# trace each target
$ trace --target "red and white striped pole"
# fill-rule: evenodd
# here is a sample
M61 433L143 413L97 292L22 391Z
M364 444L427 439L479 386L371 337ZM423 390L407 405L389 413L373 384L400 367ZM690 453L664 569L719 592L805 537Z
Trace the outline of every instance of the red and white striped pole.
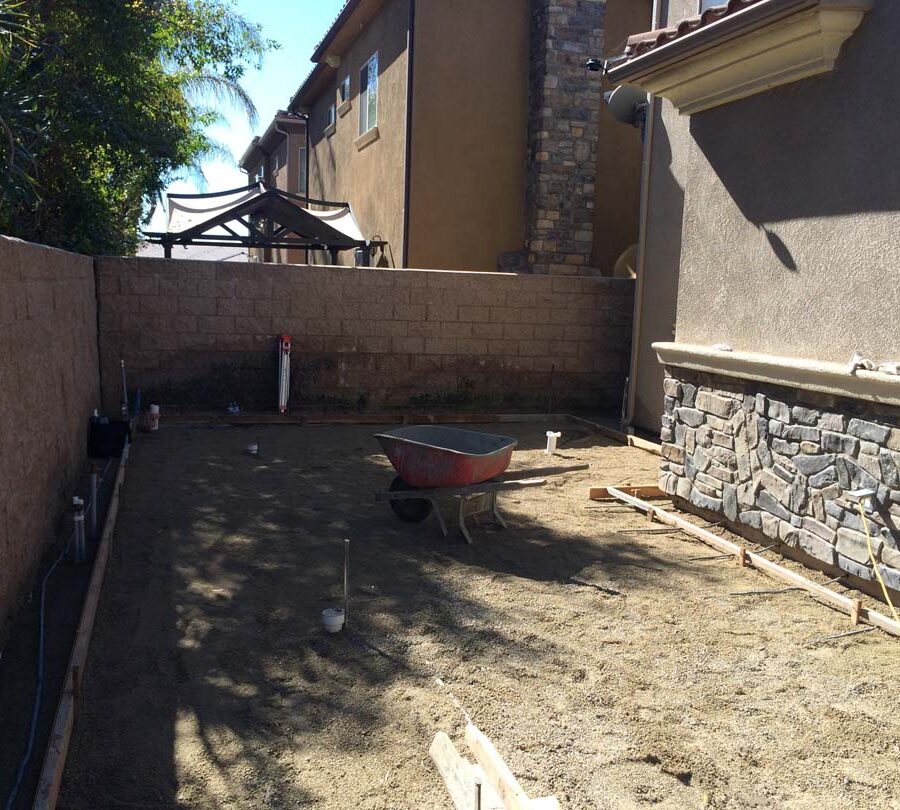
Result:
M279 413L283 414L287 412L290 389L290 359L292 344L292 338L288 335L282 335L280 338L279 357L279 374L278 407Z

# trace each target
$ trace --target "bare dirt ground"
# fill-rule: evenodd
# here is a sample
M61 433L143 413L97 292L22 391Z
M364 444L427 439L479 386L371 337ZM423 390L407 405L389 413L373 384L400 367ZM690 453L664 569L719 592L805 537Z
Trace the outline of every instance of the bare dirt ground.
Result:
M825 643L810 640L848 629L848 619L796 592L766 597L731 597L728 592L778 586L774 581L725 561L689 561L712 551L683 535L628 531L647 528L646 518L626 508L588 502L589 484L654 483L657 458L565 425L560 464L588 461L591 469L503 499L509 530L479 529L472 547L439 536L435 523L404 524L371 495L391 483L392 473L367 427L170 429L135 446L92 649L85 698L66 769L61 808L98 808L450 808L449 800L426 752L436 730L447 730L463 750L461 705L493 740L531 795L556 794L565 808L900 808L900 715L897 701L900 643L877 631ZM330 638L320 629L320 611L339 600L343 537L353 541L353 609L350 633ZM546 466L543 423L483 427L521 439L514 467ZM245 445L259 439L261 457L244 454Z

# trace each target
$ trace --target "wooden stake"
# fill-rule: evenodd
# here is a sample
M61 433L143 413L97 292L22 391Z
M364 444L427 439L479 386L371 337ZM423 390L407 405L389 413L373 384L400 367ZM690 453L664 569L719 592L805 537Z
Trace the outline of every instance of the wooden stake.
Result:
M469 724L466 730L466 741L477 762L484 771L487 781L494 789L500 798L506 810L531 810L531 801L518 782L488 737L473 725Z
M746 567L748 562L747 550L743 547L740 547L737 556L737 561L738 567Z
M669 497L655 485L642 485L636 486L622 485L614 487L616 490L643 499L663 499ZM592 487L589 492L589 499L595 501L613 501L617 500L614 496L610 495L610 491L613 487L604 486L602 487Z
M850 615L851 624L855 626L860 624L860 615L862 608L862 601L859 599L853 599L851 604Z

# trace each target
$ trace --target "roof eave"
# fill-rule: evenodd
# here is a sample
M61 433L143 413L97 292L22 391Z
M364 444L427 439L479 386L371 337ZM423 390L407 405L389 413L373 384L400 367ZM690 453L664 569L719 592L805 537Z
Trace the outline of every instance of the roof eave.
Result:
M726 16L663 44L658 45L643 53L611 69L607 75L610 81L617 84L631 81L667 64L678 61L687 54L719 45L725 40L735 38L750 30L769 24L778 19L818 5L820 0L767 0L750 6L734 14Z

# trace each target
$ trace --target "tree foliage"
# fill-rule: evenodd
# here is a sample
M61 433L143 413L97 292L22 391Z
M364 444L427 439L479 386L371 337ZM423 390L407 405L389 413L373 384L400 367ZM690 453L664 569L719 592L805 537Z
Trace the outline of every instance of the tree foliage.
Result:
M223 0L0 0L0 232L85 253L128 254L137 248L139 222L168 183L187 170L196 170L203 159L221 151L206 133L207 127L220 120L223 104L237 105L255 119L255 108L239 84L246 68L257 63L274 43L264 40L258 27L241 17Z

